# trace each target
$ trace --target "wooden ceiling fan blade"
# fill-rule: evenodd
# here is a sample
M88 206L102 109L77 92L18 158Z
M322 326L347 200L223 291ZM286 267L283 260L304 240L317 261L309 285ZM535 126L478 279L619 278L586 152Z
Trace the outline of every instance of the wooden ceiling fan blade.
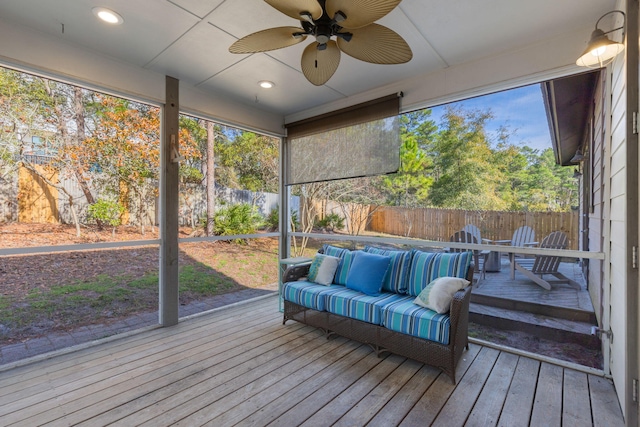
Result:
M369 25L388 14L399 4L401 0L326 0L325 6L327 13L330 18L334 18L336 12L340 11L346 16L345 20L337 23L342 27L349 29L360 28Z
M340 51L335 41L331 40L326 43L326 49L322 50L317 49L318 44L314 42L307 46L302 54L301 65L303 73L309 82L317 86L323 85L330 79L337 69L340 61Z
M393 30L378 24L372 24L365 27L353 30L350 30L352 37L348 42L338 37L337 44L341 51L357 59L367 62L377 64L395 64L406 63L412 59L412 53L411 49L403 38Z
M265 0L265 2L284 14L298 20L302 20L301 15L302 12L308 12L312 17L315 20L321 17L323 13L322 7L320 5L317 0Z
M229 49L230 53L243 54L263 52L279 49L297 44L307 39L305 35L296 38L293 34L305 32L303 29L296 27L277 27L250 34L238 40L231 45Z

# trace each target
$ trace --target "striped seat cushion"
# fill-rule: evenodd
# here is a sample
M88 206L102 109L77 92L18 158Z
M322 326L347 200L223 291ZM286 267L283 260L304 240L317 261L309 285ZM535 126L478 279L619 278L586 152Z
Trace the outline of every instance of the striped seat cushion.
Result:
M413 254L410 271L408 289L407 294L414 296L418 296L427 285L438 277L451 277L466 278L467 273L472 259L472 252L448 253L432 253L413 250Z
M336 270L333 283L339 285L346 285L346 282L350 266L353 258L352 253L349 249L336 247L328 244L324 244L322 248L322 252L326 255L332 256L340 258L340 261Z
M341 290L345 289L343 286L335 285L326 286L306 281L296 281L283 284L282 293L283 299L305 307L320 311L326 311L326 295Z
M387 250L369 246L365 246L364 251L367 252L391 257L391 262L382 286L382 291L403 294L407 292L412 252L410 251L394 250Z
M332 313L374 324L380 325L382 318L382 311L383 307L393 302L404 300L409 298L412 302L413 298L401 295L390 293L384 293L378 296L370 296L347 288L341 290L327 295L327 303L326 310Z
M432 310L421 307L413 303L413 299L409 298L386 305L383 310L382 319L382 326L388 329L410 335L441 343L446 345L449 343L450 325L450 319L449 314L439 314Z

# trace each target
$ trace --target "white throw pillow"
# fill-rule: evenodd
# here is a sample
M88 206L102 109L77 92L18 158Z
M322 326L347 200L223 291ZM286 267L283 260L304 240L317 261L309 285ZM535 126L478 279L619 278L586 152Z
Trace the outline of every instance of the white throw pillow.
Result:
M313 259L312 263L309 270L308 279L309 281L327 286L332 284L340 259L341 258L322 254L316 254Z
M427 285L415 299L414 303L423 307L428 308L440 314L448 312L450 308L450 304L455 293L459 290L464 288L469 285L469 281L461 278L451 277L441 277L434 280Z

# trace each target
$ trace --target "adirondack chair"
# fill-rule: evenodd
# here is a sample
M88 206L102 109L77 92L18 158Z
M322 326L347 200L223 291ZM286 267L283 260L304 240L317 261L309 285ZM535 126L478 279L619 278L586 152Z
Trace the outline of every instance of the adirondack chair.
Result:
M504 242L504 244L509 244L513 247L529 247L534 246L538 244L535 240L535 231L531 227L527 226L521 226L514 231L513 235L511 240L507 241L500 241L501 243ZM510 263L513 263L514 258L517 256L515 252L509 252L508 254ZM512 275L512 280L514 277Z
M478 244L483 242L483 240L481 237L481 233L480 229L476 226L472 224L467 224L461 231L467 232L469 233L476 238Z
M550 290L552 284L563 283L567 283L577 289L581 289L581 285L557 271L560 263L560 256L537 255L532 259L518 259L514 258L511 264L511 270L512 278L515 278L515 271L518 270L544 289ZM557 249L565 249L568 245L568 239L566 234L559 231L551 233L543 239L540 248ZM543 275L551 275L555 277L555 280L545 280Z
M523 247L528 246L532 244L538 244L535 242L535 232L531 227L527 226L521 226L514 231L510 244L516 247Z
M474 271L478 273L479 277L476 281L476 285L485 278L485 266L489 252L487 251L473 250L474 266ZM473 235L469 231L461 230L452 235L449 240L450 242L467 243L477 244L481 242ZM468 249L458 248L448 248L447 252L463 252L468 251Z

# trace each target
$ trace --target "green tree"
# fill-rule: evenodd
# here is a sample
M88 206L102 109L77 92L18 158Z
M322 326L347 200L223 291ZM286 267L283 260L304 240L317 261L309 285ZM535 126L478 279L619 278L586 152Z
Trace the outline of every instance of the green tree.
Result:
M432 110L421 110L411 113L403 114L400 119L401 127L400 167L397 173L385 176L381 180L382 190L387 196L387 203L395 206L414 207L425 205L428 199L429 190L433 183L432 173L433 169L433 161L428 156L423 147L428 146L433 135L437 129L434 122L429 119Z
M218 172L218 183L229 188L278 193L278 179L279 139L240 130L231 132L231 138L217 141L215 147Z
M505 203L505 210L518 211L523 210L526 203L526 193L527 183L529 179L529 166L533 158L537 156L536 151L526 146L521 146L515 145L510 141L515 138L516 134L504 126L498 130L498 142L493 154L492 161L493 165L500 173L496 176L501 179L496 181L496 190L501 198Z
M497 184L501 179L500 172L491 161L493 153L485 129L486 122L492 117L491 111L483 112L478 110L468 111L448 107L443 117L443 123L428 149L434 163L434 180L429 199L434 206L448 208L456 208L472 210L490 210L503 209L506 203L497 196Z
M572 206L578 205L578 194L576 182L573 176L573 168L557 165L555 161L555 156L552 149L549 148L542 151L540 155L534 158L529 170L527 185L527 189L525 193L527 202L523 207L527 210L534 211L570 211Z

